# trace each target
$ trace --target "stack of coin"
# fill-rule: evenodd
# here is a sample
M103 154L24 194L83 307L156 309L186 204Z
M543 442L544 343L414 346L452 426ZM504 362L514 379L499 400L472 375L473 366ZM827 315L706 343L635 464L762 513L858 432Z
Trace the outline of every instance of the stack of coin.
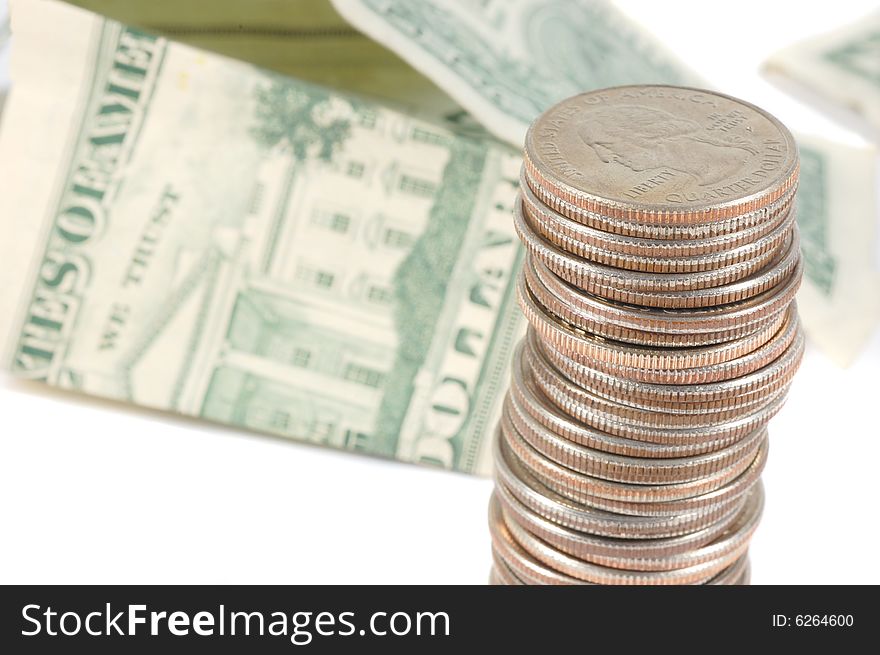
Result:
M798 174L797 148L789 131L773 117L748 103L708 91L662 86L631 86L586 93L561 102L536 119L527 135L514 222L528 253L516 289L530 329L516 351L495 447L496 488L489 507L494 560L491 581L500 584L747 584L749 577L748 546L762 512L763 493L759 478L768 454L767 423L782 407L805 346L793 298L803 276L794 203Z

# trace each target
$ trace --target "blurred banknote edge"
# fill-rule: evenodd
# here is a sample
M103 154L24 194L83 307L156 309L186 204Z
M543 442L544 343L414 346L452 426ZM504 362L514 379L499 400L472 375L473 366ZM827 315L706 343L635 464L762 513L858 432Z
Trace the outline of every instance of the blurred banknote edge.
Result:
M2 118L3 107L8 93L10 80L9 71L9 62L11 33L8 6L7 0L0 0L0 118Z
M854 126L875 142L880 140L880 10L851 24L802 40L772 55L765 63L764 69L775 82L785 81L785 89L807 97L810 102L838 119ZM852 117L860 119L862 124L847 119Z

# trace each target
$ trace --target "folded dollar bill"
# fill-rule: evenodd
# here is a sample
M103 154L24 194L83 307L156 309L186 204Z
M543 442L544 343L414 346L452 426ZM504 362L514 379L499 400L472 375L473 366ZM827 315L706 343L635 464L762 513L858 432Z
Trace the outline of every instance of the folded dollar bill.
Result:
M25 0L14 4L14 89L0 138L0 216L10 238L0 241L0 333L12 335L5 361L15 374L66 388L284 436L472 472L486 473L488 440L520 322L512 295L512 274L522 256L509 217L520 160L509 149L493 141L469 139L371 103L175 43L59 3Z

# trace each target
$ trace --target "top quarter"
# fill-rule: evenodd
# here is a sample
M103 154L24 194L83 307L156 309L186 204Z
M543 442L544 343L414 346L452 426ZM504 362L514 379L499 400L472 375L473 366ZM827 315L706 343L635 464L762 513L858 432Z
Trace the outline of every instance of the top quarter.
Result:
M797 146L789 130L770 114L746 102L721 94L698 89L657 85L637 85L587 92L567 99L550 108L533 123L525 137L525 172L537 194L554 197L579 209L642 223L707 223L763 209L783 197L796 184L798 168Z

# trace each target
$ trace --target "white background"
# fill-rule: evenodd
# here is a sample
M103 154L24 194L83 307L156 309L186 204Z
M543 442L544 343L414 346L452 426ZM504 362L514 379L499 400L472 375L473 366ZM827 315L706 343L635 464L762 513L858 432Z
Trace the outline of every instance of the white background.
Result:
M50 390L1 376L0 389L0 583L485 583L491 563L485 508L493 483L482 479L287 442ZM878 583L878 501L880 333L876 333L855 365L842 371L811 347L782 413L772 421L770 461L764 474L768 506L752 547L753 583ZM838 0L832 3L752 2L658 2L629 0L618 3L721 89L766 107L794 129L855 143L859 140L761 79L757 67L771 52L800 38L850 21L875 8L874 3Z

